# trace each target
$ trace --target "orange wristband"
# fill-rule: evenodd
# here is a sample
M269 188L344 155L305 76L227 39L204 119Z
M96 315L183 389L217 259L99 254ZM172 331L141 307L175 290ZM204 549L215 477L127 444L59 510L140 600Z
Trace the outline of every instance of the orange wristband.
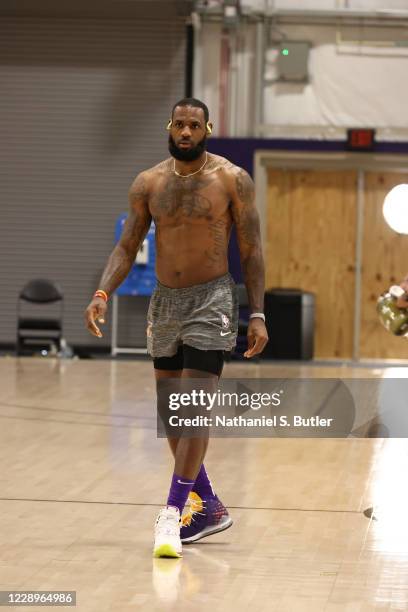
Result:
M106 292L102 290L98 289L94 294L93 298L97 297L102 298L106 303L108 300L108 296Z

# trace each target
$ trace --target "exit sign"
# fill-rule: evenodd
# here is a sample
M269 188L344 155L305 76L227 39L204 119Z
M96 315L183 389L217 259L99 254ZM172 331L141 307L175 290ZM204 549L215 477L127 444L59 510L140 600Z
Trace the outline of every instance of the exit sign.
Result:
M375 147L376 140L375 139L376 133L376 129L349 129L347 132L347 146L348 150L359 151L373 151Z

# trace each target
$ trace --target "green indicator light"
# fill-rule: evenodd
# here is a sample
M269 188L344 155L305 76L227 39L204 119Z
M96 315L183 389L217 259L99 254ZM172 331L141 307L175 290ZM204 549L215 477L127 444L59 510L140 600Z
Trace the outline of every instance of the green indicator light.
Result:
M289 49L286 48L282 50L282 55L284 56L288 56L289 54Z

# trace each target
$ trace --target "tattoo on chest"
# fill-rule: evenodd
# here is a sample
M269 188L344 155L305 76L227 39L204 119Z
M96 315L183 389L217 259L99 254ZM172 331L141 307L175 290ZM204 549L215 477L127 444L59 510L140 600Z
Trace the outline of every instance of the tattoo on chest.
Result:
M178 214L192 218L205 218L211 221L212 202L201 192L210 184L211 179L205 177L197 178L182 178L175 176L171 176L163 188L156 194L152 197L152 207L156 216L166 215L172 217Z

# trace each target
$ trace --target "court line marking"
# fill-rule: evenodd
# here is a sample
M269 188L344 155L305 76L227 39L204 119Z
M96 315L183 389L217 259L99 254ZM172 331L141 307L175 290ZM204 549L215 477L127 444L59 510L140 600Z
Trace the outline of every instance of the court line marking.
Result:
M6 402L0 401L0 406L3 406L11 408L23 409L43 411L49 411L57 413L66 413L78 415L105 416L117 418L126 418L131 419L135 417L133 415L117 413L116 414L104 413L88 411L78 411L74 410L62 409L49 408L42 406L31 406L25 405L13 404Z
M69 424L83 426L101 427L116 428L120 428L137 429L141 426L136 425L105 423L99 423L76 421L69 421L61 419L62 420L47 418L31 417L27 417L8 415L4 415L0 414L0 418L5 419L19 420L26 421L36 421L46 423L50 423ZM146 421L156 421L158 417L147 417L135 416L133 420ZM156 427L151 428L145 427L146 430L154 429L155 431ZM107 419L109 416L107 414Z
M48 499L22 498L16 498L0 497L0 502L5 501L13 501L55 503L96 504L103 505L118 505L144 507L163 507L163 504L153 503L131 502L96 501L88 500L70 500ZM272 507L258 507L236 506L228 505L228 509L245 510L251 511L255 510L274 511L316 512L331 513L363 514L364 511L356 510L315 509L290 508Z

